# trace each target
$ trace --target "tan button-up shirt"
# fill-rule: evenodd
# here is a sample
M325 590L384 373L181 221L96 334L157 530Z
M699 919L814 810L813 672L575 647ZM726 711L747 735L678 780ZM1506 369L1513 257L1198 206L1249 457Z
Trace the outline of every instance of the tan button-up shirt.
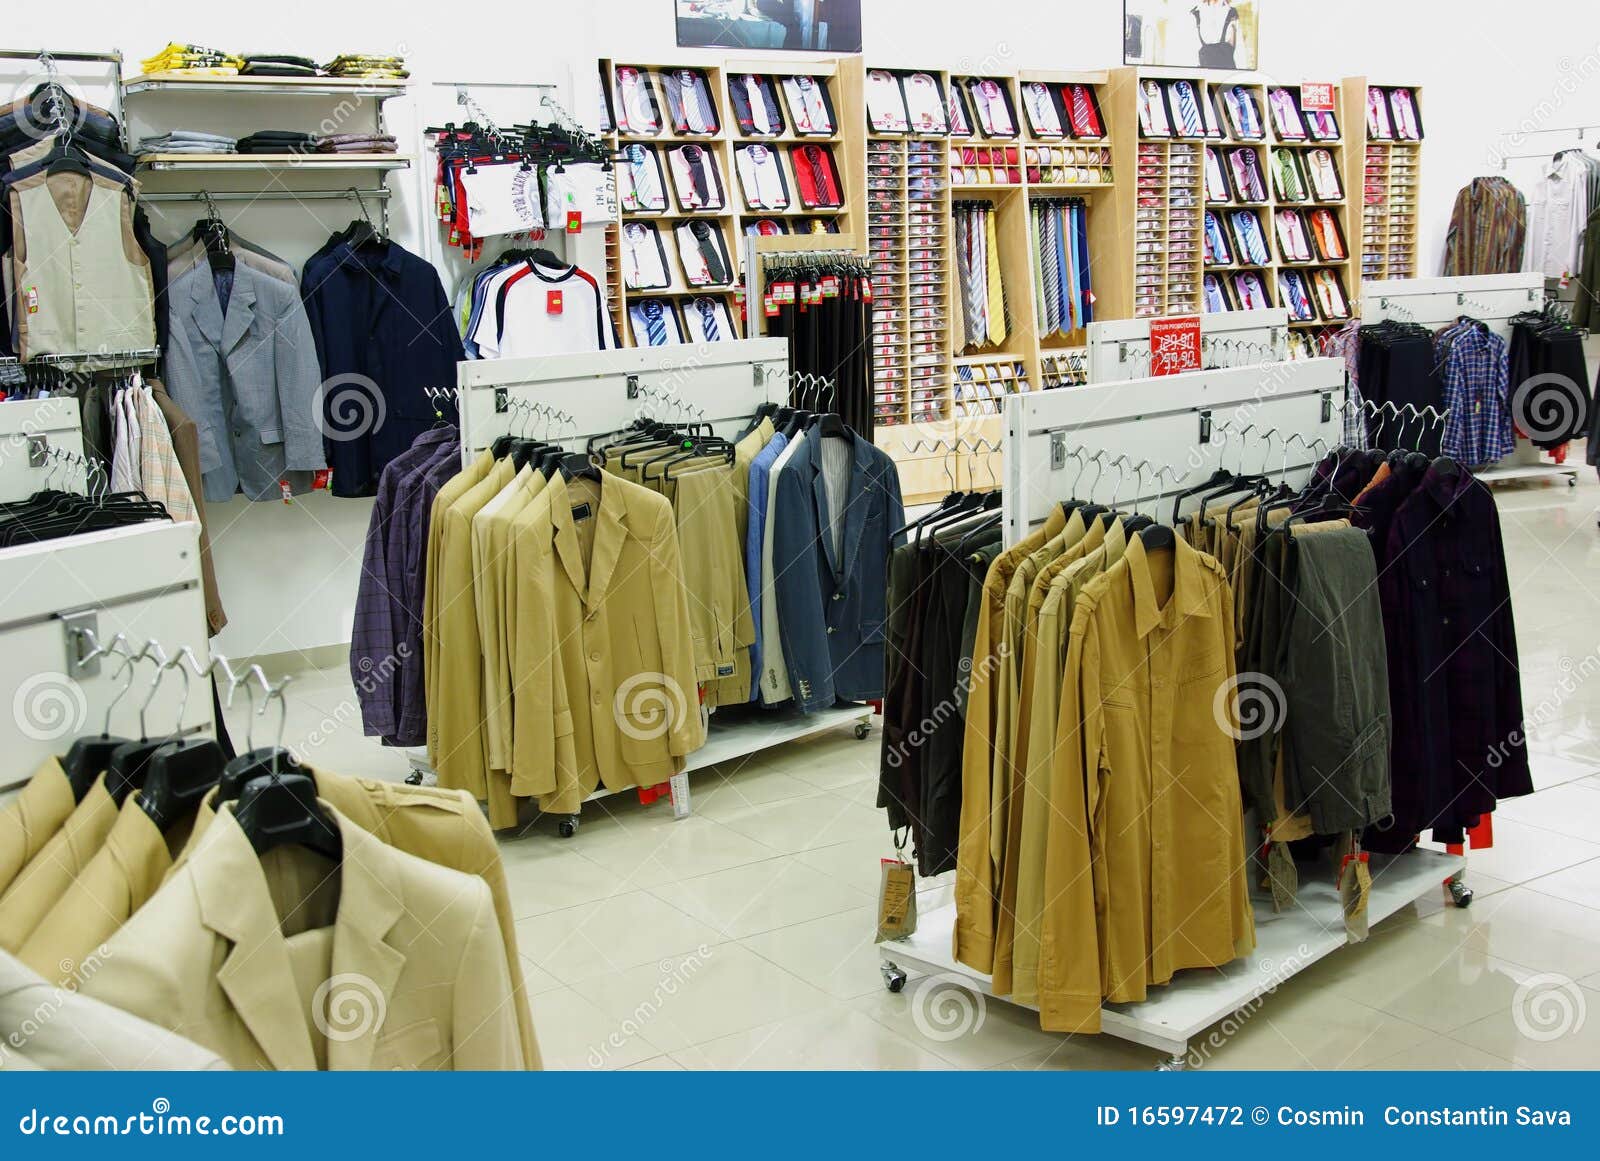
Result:
M1038 994L1046 1030L1099 1031L1101 1002L1143 1001L1148 985L1166 983L1179 968L1222 965L1254 948L1254 926L1247 890L1241 802L1232 736L1213 707L1217 690L1234 675L1231 591L1219 564L1180 539L1173 550L1148 553L1136 537L1121 562L1088 585L1078 601L1070 634L1050 798L1051 806Z

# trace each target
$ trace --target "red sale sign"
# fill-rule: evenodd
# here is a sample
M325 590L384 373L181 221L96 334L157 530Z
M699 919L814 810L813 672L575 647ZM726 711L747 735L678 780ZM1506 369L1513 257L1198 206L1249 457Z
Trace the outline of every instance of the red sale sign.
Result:
M1176 317L1151 319L1150 327L1151 373L1157 377L1201 369L1201 333L1199 316Z
M1333 83L1323 83L1302 83L1300 90L1301 108L1306 111L1335 111L1334 88Z

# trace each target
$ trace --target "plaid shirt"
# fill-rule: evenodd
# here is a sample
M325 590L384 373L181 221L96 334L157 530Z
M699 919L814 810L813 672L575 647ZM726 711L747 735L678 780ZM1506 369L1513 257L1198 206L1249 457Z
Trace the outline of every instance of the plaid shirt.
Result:
M1342 358L1345 363L1347 382L1346 402L1342 414L1342 433L1345 446L1364 450L1367 446L1367 432L1364 402L1358 383L1358 368L1360 345L1359 335L1361 324L1360 319L1352 319L1323 341L1321 353L1324 357Z
M199 522L198 511L180 464L165 419L155 403L149 387L131 390L130 397L141 433L138 468L142 491L151 499L161 502L175 522Z
M1439 332L1433 344L1443 383L1443 402L1448 411L1441 451L1461 463L1474 466L1495 461L1514 452L1515 442L1507 398L1509 372L1507 343L1485 327L1473 322L1463 322Z

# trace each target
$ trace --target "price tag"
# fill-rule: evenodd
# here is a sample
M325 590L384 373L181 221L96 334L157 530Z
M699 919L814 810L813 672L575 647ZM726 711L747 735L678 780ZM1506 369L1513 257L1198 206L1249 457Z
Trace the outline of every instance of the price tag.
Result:
M876 943L906 938L916 931L917 923L915 876L911 866L897 858L880 860L880 891Z
M547 295L547 314L560 316L563 312L563 292L559 290L548 290Z
M1150 325L1151 372L1153 376L1169 375L1201 369L1200 316L1182 316L1178 317L1152 319Z
M566 223L565 228L567 233L580 233L582 229L582 223L583 221L581 212L576 210L568 210L566 217Z
M776 317L780 314L780 308L778 302L773 294L769 293L764 296L763 303L765 316L769 318Z
M317 470L314 475L312 487L314 491L321 490L326 490L330 487L332 471L326 468Z
M1300 90L1300 100L1301 108L1306 111L1335 111L1334 84L1327 82L1302 83Z

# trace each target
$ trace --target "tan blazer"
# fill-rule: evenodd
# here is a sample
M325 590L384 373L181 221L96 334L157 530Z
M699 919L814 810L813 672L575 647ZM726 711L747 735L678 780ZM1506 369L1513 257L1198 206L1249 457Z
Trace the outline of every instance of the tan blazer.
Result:
M459 473L445 482L436 494L430 512L426 560L422 625L423 659L425 682L425 701L429 715L428 740L430 762L434 760L434 737L432 716L439 695L438 688L440 643L439 633L440 557L443 544L443 522L440 515L469 489L482 479L494 463L493 457L485 452Z
M683 769L684 757L704 743L675 515L665 497L608 473L602 483L553 477L529 508L516 542L517 632L512 671L518 675L513 720L513 790L555 774L555 791L540 798L544 811L573 813L602 780L612 790L659 784Z
M34 974L16 959L0 951L0 1070L186 1070L227 1070L221 1058L180 1037L107 1004L55 986Z
M58 831L77 806L69 781L57 760L50 757L38 768L13 801L0 811L0 898L23 869Z
M68 987L79 965L113 934L158 889L172 866L174 853L182 848L190 834L192 815L163 833L144 811L137 790L124 803L100 850L96 852L29 936L17 954L24 964L46 978Z
M16 953L102 845L117 818L118 808L105 787L105 776L101 775L37 855L28 863L0 897L0 949Z
M484 879L488 884L503 943L524 1060L530 1070L542 1067L516 942L515 922L499 848L478 806L466 792L347 777L323 770L310 770L319 794L356 825L407 854ZM190 840L173 866L172 875L189 860L216 817L214 790L202 803Z
M316 886L327 881L327 861L303 847L280 847L259 858L228 807L218 814L191 858L108 943L103 964L82 991L211 1048L235 1068L313 1069L318 1056L312 1037L325 1034L329 1070L447 1069L519 1069L523 1067L505 955L489 889L482 880L403 853L375 838L324 801L340 831L343 853L339 866L330 976L307 998L297 987L286 935L314 927L324 920Z

